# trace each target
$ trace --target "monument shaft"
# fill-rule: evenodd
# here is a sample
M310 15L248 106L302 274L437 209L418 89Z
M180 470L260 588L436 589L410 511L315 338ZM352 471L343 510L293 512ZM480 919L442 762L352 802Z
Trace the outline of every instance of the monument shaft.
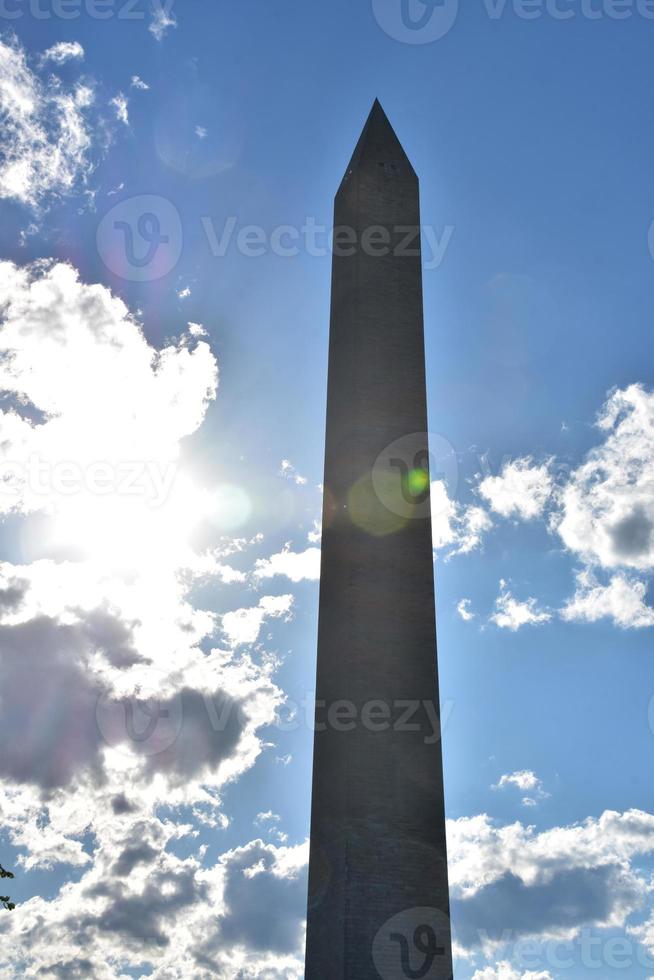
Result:
M418 180L381 107L376 101L336 197L326 441L306 967L305 980L400 980L404 977L451 978L452 972L438 689L431 530L428 493L427 428Z

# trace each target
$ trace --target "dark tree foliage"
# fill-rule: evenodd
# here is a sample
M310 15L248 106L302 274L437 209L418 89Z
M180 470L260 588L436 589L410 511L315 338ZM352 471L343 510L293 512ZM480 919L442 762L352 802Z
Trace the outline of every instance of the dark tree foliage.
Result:
M0 904L4 909L12 911L15 907L15 903L11 902L9 896L0 895ZM0 879L14 879L14 873L7 871L0 864Z

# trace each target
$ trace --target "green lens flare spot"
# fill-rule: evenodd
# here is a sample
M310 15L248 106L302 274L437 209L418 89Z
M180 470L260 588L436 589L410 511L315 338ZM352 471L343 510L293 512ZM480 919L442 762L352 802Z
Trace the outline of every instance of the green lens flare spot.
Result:
M409 491L412 496L418 497L426 492L429 487L429 475L428 471L422 468L416 468L409 471L407 478L407 482Z

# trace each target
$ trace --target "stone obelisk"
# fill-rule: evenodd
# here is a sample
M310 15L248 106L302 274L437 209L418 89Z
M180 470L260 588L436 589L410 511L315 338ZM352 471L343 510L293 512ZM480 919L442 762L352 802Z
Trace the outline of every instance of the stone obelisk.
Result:
M439 708L429 486L418 179L380 104L376 100L335 199L335 219L326 442L306 966L305 980L400 980L404 978L450 979L452 968Z

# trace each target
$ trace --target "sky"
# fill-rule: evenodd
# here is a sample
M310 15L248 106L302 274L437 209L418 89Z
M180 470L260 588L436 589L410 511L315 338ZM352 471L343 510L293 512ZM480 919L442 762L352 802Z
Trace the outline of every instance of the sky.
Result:
M650 356L654 297L654 145L651 107L654 6L649 0L369 0L302 3L297 0L0 0L0 861L16 875L6 886L18 907L0 917L2 977L300 980L303 966L324 435L333 197L375 96L381 100L420 178L434 546L450 884L456 980L563 980L654 977L654 802L649 774L654 746L654 371Z

